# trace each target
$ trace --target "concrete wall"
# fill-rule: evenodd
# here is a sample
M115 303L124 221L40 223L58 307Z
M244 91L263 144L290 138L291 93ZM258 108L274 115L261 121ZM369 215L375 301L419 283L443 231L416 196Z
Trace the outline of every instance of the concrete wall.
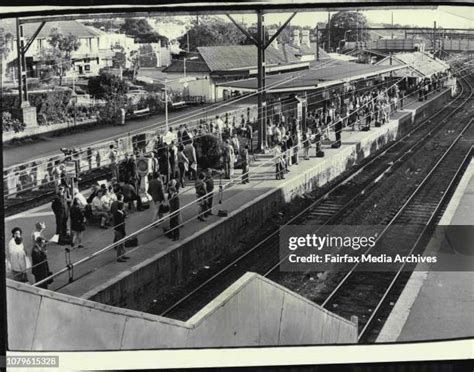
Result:
M3 132L2 135L3 136L2 141L4 143L8 142L14 139L19 139L31 137L36 136L47 133L52 133L58 131L63 131L74 126L74 123L63 123L59 124L41 126L37 126L33 128L29 128L27 127L24 131L16 133L12 131L10 132ZM92 124L96 122L96 120L85 120L83 121L77 121L76 126L88 125Z
M271 217L295 197L321 186L335 178L361 160L402 135L413 125L412 121L416 116L416 111L412 112L397 113L398 120L382 126L382 134L378 131L369 131L361 142L340 148L336 156L325 158L314 167L303 173L297 178L289 179L279 184L278 188L270 189L252 201L231 212L227 218L222 220L216 225L206 227L192 236L184 239L178 247L168 249L137 265L129 273L102 284L85 294L84 298L110 305L145 311L154 298L185 284L193 277L192 272L200 269L210 261L230 255L238 249L241 238L235 231L245 231L247 235L259 229ZM439 108L439 102L445 102L447 92L429 104Z
M357 325L334 314L257 274L247 273L185 323L144 313L108 306L37 288L7 280L8 341L10 350L112 350L201 347L264 346L313 344L357 343Z

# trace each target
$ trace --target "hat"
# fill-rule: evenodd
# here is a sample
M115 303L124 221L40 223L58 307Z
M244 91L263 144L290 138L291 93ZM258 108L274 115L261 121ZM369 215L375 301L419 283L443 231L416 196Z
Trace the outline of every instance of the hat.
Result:
M39 229L44 229L45 227L45 223L43 222L36 222L35 225L36 228Z

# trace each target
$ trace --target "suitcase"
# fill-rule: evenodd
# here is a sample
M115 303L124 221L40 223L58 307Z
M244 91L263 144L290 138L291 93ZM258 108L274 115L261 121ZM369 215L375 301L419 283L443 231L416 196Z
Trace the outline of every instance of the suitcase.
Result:
M144 192L143 193L139 193L139 195L138 195L141 201L141 207L144 209L149 209L152 198L151 197L148 193Z
M58 243L58 245L71 245L73 240L71 235L69 234L63 236L59 236Z
M227 217L228 215L228 211L226 210L219 210L218 212L218 216L221 217Z

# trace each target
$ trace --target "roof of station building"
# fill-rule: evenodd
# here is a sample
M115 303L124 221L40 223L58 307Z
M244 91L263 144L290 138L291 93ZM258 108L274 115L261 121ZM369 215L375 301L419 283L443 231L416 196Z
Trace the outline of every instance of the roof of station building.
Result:
M362 79L403 68L405 66L378 66L366 64L359 64L342 61L328 60L330 61L323 61L318 64L314 64L311 69L289 73L284 73L276 75L270 75L266 77L266 85L269 92L277 92L318 89L319 87L334 84L338 84L354 80ZM252 91L257 90L257 78L232 81L219 84L222 87Z
M446 71L450 66L445 62L441 60L435 59L427 53L421 52L412 52L410 53L397 53L392 56L392 60L390 63L390 56L385 58L377 63L377 65L382 66L387 66L391 63L393 65L403 65L409 68L415 72L420 76L424 77L425 76L429 77L434 74L439 72Z

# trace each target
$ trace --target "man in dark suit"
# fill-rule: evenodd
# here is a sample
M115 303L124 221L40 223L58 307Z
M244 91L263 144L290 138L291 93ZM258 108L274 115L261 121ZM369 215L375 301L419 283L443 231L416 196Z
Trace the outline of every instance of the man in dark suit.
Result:
M157 219L157 216L160 220L163 216L162 212L160 212L160 208L165 199L163 183L159 174L160 173L154 173L150 181L149 180L148 193L152 198L154 203L155 209L153 216L152 223Z
M120 202L117 205L117 211L113 214L114 222L114 243L118 242L126 236L125 225L125 214L123 210L124 203ZM123 242L115 247L117 254L117 262L125 262L129 257L125 255L125 246Z
M180 222L180 203L178 193L175 187L173 186L168 189L169 194L168 197L170 209L170 232L169 237L174 241L179 240L180 236L179 226Z
M45 245L45 240L42 236L38 236L35 241L35 244L32 250L31 257L32 255L32 272L35 278L35 282L38 282L46 278L52 274L49 269ZM38 285L38 287L46 289L52 280Z

